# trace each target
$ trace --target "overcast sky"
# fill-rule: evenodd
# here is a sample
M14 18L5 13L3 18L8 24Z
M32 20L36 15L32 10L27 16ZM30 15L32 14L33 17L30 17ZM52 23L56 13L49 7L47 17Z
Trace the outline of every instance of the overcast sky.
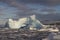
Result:
M50 14L54 13L52 14L60 13L60 0L0 0L0 19L14 18L17 18L21 16L23 17L33 14L42 14L45 15Z

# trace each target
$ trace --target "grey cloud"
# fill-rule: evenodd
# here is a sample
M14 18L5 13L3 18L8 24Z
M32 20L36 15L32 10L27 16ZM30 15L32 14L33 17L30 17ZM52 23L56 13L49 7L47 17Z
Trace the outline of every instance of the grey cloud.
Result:
M0 0L2 2L7 3L9 6L14 7L15 7L20 11L15 14L19 17L22 15L23 16L25 16L30 13L26 13L28 12L33 12L29 9L28 8L25 4L21 2L17 2L17 0ZM23 12L20 12L21 11ZM26 15L24 15L24 14L25 14Z
M48 12L48 14L53 14L54 13L55 15L56 11L54 8L44 8L40 10L42 11L40 12Z
M24 10L25 9L26 11L27 8L24 4L20 3L19 3L15 0L2 0L0 1L8 4L8 5L19 8L19 9Z
M28 8L24 3L37 3L46 6L47 5L47 6L55 6L55 5L59 5L60 4L60 0L18 0L18 1L17 0L0 0L1 2L7 3L9 5L13 7L15 7L18 8L19 10L22 10L23 12L18 12L16 13L18 15L19 18L21 16L21 17L24 16L24 17L28 15L33 15L35 13L29 9ZM52 9L48 9L46 8L46 9L41 9L41 10L43 12L43 11L49 11L50 12L52 10L55 11L55 10ZM45 20L45 17L46 17L46 19L49 19L49 17L52 18L53 21L53 18L51 17L51 15L54 17L55 17L54 14L53 15L51 14L51 15L49 14L50 16L46 16L44 17ZM41 16L41 14L40 15L36 13L36 15L39 15L38 17ZM58 17L58 15L55 16ZM42 16L44 16L43 14ZM60 16L60 14L59 15ZM48 18L47 18L48 17Z
M40 3L42 5L46 5L44 6L48 5L46 6L52 6L59 5L60 4L60 0L19 0L19 1L27 3Z

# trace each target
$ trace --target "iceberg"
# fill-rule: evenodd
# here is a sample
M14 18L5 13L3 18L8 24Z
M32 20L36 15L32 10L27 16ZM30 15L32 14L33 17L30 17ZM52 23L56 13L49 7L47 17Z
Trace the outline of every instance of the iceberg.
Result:
M37 18L36 20L36 15L33 15L28 17L22 18L21 18L18 20L9 19L8 22L9 28L14 29L26 28L30 29L34 30L33 29L37 30L35 29L40 29L46 25L43 25Z
M39 20L35 18L37 17L34 15L33 15L31 16L30 17L31 26L30 24L30 30L35 30L43 28L42 27L42 26Z
M27 26L25 24L27 20L27 18L22 18L18 20L18 21L10 19L9 18L9 22L8 23L10 28L13 29L18 29L23 26Z

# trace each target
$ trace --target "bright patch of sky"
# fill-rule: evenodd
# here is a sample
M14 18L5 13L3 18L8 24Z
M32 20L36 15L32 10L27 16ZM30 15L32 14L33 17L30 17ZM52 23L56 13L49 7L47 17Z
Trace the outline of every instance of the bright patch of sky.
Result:
M60 5L58 6L55 7L57 13L60 13Z
M0 19L11 18L15 18L16 16L15 12L16 14L18 12L17 8L12 7L8 7L10 6L4 3L0 2Z

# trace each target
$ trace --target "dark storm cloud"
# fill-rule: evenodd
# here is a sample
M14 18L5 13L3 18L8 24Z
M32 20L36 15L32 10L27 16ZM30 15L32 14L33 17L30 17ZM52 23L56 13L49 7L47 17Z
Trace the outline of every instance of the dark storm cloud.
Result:
M22 3L19 3L15 0L0 0L2 2L6 3L11 6L16 7L21 10L27 10L27 6Z
M26 16L27 14L30 14L26 12L33 12L30 9L28 9L28 7L23 3L22 2L18 2L17 0L0 0L1 2L3 2L3 3L7 3L9 6L11 6L11 7L16 7L20 11L16 13L17 16L20 17L20 16ZM31 13L30 13L31 14Z
M52 6L59 5L60 4L60 0L0 0L1 1L7 3L12 6L18 7L20 9L27 10L26 4L25 6L23 3L38 3L42 5L46 5L44 6L48 5L46 6Z
M42 5L46 5L50 6L59 5L60 4L60 0L19 0L19 1L27 3L40 3Z
M28 8L24 3L28 3L26 4L31 3L35 3L40 4L46 6L46 5L50 7L51 6L59 5L60 4L60 0L0 0L2 2L6 3L11 6L14 7L18 8L18 9L23 11L24 12L20 12L20 11L16 13L18 16L26 16L32 14L30 13L35 13L33 12L29 9ZM55 11L53 9L49 9L45 8L47 9L41 9L42 12L47 11L45 12L50 12L51 10ZM51 15L53 16L55 15L53 14L54 15L50 14L52 15L49 14L50 16L46 16L48 17L52 16ZM37 14L37 15L41 16L38 14ZM49 19L49 18L45 18L48 19ZM51 18L54 19L52 17ZM57 14L57 16L58 16L58 15Z

